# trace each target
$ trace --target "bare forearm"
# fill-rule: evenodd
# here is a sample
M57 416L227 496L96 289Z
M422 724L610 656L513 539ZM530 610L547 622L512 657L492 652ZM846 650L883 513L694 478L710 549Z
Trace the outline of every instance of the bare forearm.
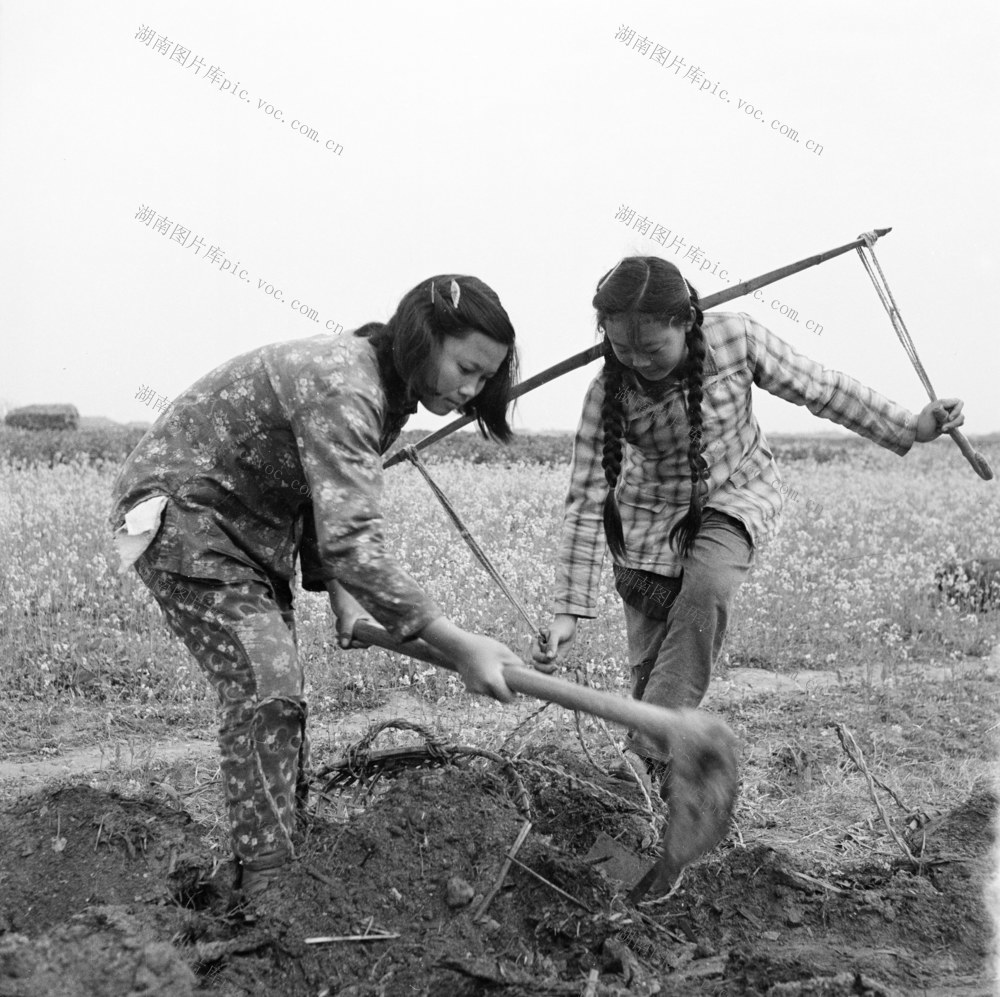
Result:
M459 659L467 655L469 634L460 628L445 616L440 616L424 627L419 636L425 642L452 659Z
M473 692L487 694L506 703L514 698L503 678L503 667L523 664L520 660L508 647L488 637L464 631L446 617L439 616L424 627L419 635L423 641L449 658L458 669L468 689Z

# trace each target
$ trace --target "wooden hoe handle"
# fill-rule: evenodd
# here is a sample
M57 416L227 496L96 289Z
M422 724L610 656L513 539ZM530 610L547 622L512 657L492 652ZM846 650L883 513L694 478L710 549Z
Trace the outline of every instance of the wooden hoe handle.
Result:
M593 715L641 731L661 740L669 735L684 738L689 724L687 715L698 711L667 709L593 689L554 676L543 674L527 666L512 666L504 669L504 679L512 691ZM455 672L457 667L437 650L420 640L396 641L381 627L360 620L354 625L353 635L356 640L384 648Z

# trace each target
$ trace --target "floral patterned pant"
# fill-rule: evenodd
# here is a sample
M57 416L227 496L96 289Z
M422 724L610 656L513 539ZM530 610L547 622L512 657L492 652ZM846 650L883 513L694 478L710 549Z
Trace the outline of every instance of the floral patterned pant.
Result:
M285 582L252 575L239 583L190 578L151 567L143 554L136 563L136 569L162 609L169 628L183 640L219 696L221 765L234 852L241 867L263 869L278 866L294 856L293 836L296 814L305 804L307 789L308 741L305 728L304 676L298 657L290 590Z

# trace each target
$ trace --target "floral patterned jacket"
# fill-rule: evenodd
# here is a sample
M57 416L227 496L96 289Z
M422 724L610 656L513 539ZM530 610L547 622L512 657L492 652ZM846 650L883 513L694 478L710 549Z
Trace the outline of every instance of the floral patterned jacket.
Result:
M232 581L260 572L291 582L298 555L305 589L318 591L335 578L398 640L413 636L442 612L386 551L381 503L383 479L382 455L392 442L383 431L390 407L370 341L344 332L263 346L226 362L177 397L131 453L115 482L111 526L121 528L126 512L152 496L167 496L162 528L147 552L154 567L187 576Z

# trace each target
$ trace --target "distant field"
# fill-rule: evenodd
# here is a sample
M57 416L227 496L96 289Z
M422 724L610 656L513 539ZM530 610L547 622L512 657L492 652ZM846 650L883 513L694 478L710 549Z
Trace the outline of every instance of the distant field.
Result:
M998 636L997 613L973 615L934 600L934 572L948 559L1000 554L1000 493L995 483L981 483L949 440L919 447L903 460L866 442L778 438L775 443L788 489L783 530L759 557L738 599L727 645L730 663L777 669L820 667L886 669L910 660L948 661L987 654ZM64 693L153 704L202 702L205 688L185 650L168 635L147 592L132 578L117 575L105 523L110 488L119 458L135 440L129 433L25 434L4 432L0 439L9 464L0 484L0 531L6 566L0 577L0 693L53 697ZM567 478L568 436L523 436L508 450L465 434L431 450L437 478L535 618L545 620ZM459 623L521 646L525 628L467 551L415 470L405 465L387 471L386 501L390 543L401 559ZM304 593L300 600L300 638L316 691L333 700L420 680L433 695L455 686L455 679L421 672L381 651L336 655L325 600ZM579 649L597 682L625 689L626 656L620 609L610 585L604 588L600 618L584 625ZM995 466L1000 465L1000 449L982 447Z
M102 426L71 431L39 431L17 430L0 425L0 464L15 468L50 467L62 464L81 463L99 466L123 461L144 435L145 428L118 426ZM519 434L508 447L481 438L478 433L464 431L453 435L426 452L429 460L451 459L479 463L505 462L514 461L543 464L569 461L572 443L572 434ZM416 442L428 434L421 431L408 431L403 433L393 450Z
M0 425L0 465L17 468L44 467L81 462L99 466L124 460L146 432L146 427L111 424L93 425L94 419L81 419L81 428L76 431L39 431L17 430ZM428 460L457 460L471 463L520 462L530 464L557 464L570 461L573 433L519 433L507 447L482 438L476 431L463 430L435 444L424 453ZM826 434L812 436L767 434L778 461L810 459L818 463L848 459L874 447L854 435L843 437ZM404 432L391 452L421 440L427 433L415 430ZM976 444L988 452L1000 450L1000 433L976 439Z

